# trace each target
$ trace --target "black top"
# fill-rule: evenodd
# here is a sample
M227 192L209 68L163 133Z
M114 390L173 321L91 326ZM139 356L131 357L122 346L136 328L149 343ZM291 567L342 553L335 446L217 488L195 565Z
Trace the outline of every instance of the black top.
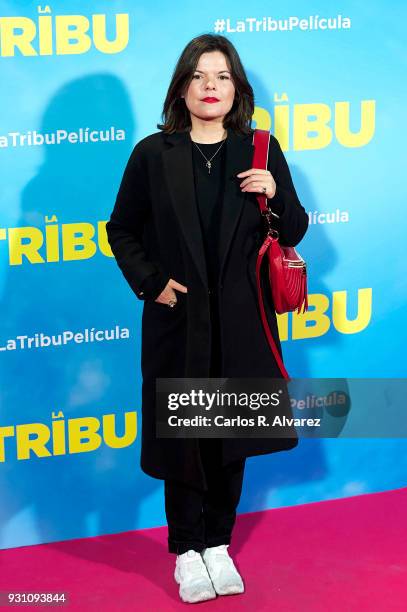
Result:
M219 267L218 247L219 243L219 232L224 183L226 142L223 140L216 143L205 144L192 142L192 151L196 198L206 256L209 287L215 288L217 283ZM210 173L207 166L205 157L211 161Z

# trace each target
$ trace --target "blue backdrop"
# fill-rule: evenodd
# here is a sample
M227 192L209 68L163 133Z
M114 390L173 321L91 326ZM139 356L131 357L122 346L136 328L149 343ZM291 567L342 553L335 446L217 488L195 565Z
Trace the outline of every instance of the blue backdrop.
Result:
M192 1L141 3L97 0L90 8L78 1L54 1L51 5L5 0L0 8L0 290L1 311L0 334L0 548L165 525L162 482L142 474L139 465L140 439L136 434L141 405L140 330L142 307L120 273L106 239L105 224L112 209L123 170L135 142L157 130L164 99L177 58L188 40L200 34L215 31L229 37L239 52L256 95L253 126L272 130L279 140L288 161L300 200L310 215L310 229L298 249L308 262L310 310L306 315L278 317L286 364L292 377L405 377L406 276L404 272L405 196L404 148L406 140L405 3L374 0L366 4L356 2L288 1L283 3L226 1L219 5ZM405 486L407 463L404 440L302 440L294 451L249 459L239 511L243 512L377 491Z

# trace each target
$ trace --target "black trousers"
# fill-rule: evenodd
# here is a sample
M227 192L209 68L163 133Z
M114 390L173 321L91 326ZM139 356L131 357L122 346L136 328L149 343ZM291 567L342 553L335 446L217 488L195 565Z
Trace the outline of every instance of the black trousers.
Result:
M168 526L168 551L179 555L190 549L200 552L206 547L216 546L230 543L236 516L236 511L241 495L245 463L245 457L222 467L222 438L201 438L198 442L208 488L206 492L174 480L165 480L164 488L165 494L165 508ZM221 377L221 350L219 322L216 293L211 291L212 343L210 377Z
M165 494L165 508L168 526L168 551L172 553L181 554L190 549L200 552L206 547L216 546L230 543L233 529L236 518L236 509L240 499L244 474L245 458L232 462L222 468L221 463L221 449L222 439L216 438L201 438L199 442L201 454L208 486L207 491L196 489L182 482L171 480L165 480L164 488Z

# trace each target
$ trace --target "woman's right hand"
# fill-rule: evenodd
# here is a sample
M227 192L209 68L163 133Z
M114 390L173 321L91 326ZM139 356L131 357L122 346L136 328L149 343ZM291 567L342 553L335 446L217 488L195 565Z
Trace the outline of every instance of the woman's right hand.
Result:
M168 304L172 301L177 302L177 296L174 290L175 289L184 293L187 293L187 287L183 285L172 279L170 279L164 289L156 299L155 302L169 305Z

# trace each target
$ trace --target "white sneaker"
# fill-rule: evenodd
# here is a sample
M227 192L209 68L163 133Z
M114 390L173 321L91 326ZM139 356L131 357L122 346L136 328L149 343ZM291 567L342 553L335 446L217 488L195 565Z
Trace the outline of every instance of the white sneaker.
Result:
M229 555L227 548L230 544L222 544L222 545L207 548L202 551L202 557L207 568L211 580L217 594L222 595L236 594L244 592L244 586L243 581L235 566L233 561Z
M193 603L216 598L216 594L204 562L200 553L192 549L180 555L177 555L174 576L176 582L180 585L179 592L180 597L184 602Z

